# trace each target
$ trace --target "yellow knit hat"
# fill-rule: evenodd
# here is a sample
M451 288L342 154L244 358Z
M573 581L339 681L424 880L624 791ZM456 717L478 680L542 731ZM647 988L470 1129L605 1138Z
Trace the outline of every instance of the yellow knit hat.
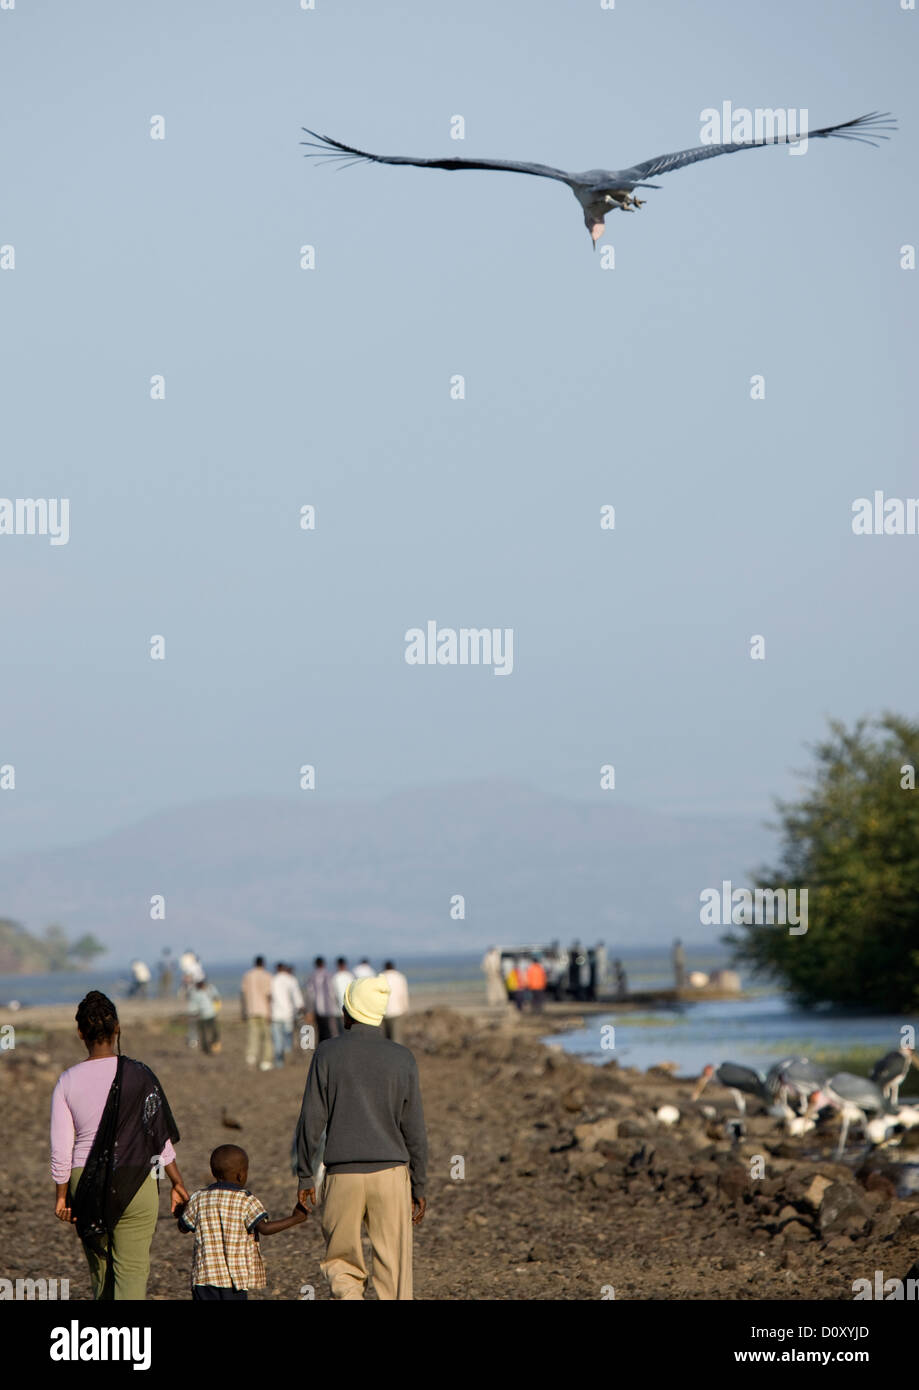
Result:
M390 984L384 974L373 977L366 977L352 980L346 988L344 999L345 1008L355 1021L376 1026L380 1025L386 1012L390 994Z

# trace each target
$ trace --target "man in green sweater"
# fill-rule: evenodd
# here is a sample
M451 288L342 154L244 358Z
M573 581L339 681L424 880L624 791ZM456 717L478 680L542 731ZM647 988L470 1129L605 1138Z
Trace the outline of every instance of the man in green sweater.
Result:
M319 1043L309 1070L297 1129L298 1201L315 1205L315 1173L320 1142L325 1131L324 1161L326 1166L322 1214L326 1255L320 1266L336 1299L363 1299L368 1276L361 1245L361 1226L366 1222L373 1254L373 1282L379 1300L412 1300L412 1227L424 1218L427 1145L417 1068L410 1050L386 1038L381 1027L391 990L385 975L353 980L346 989L343 1015L344 1033Z

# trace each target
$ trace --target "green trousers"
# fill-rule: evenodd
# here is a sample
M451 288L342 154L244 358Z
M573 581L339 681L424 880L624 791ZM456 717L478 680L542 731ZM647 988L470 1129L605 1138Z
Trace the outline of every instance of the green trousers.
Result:
M159 1213L159 1184L151 1177L145 1179L115 1227L112 1238L112 1258L110 1268L106 1258L97 1254L84 1243L84 1250L88 1263L94 1300L145 1300L150 1262L150 1249ZM83 1168L73 1168L70 1180L71 1197L75 1191ZM99 1239L103 1249L108 1245L104 1236Z

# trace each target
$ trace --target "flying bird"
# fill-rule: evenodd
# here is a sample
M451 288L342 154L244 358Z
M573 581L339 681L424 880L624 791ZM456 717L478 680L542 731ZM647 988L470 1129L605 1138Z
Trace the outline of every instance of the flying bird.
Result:
M413 166L451 171L467 169L511 172L553 179L568 185L583 209L584 220L594 246L604 233L606 215L617 208L631 212L647 202L635 196L635 189L660 188L649 180L685 166L721 155L770 144L797 143L806 135L807 139L834 137L875 145L878 139L887 139L897 125L889 113L872 112L844 123L792 136L781 134L761 140L708 144L659 156L620 170L594 169L581 173L571 172L543 164L508 160L479 160L464 158L431 159L373 154L304 128L310 139L300 143L307 147L306 158L341 160L343 165L364 162Z

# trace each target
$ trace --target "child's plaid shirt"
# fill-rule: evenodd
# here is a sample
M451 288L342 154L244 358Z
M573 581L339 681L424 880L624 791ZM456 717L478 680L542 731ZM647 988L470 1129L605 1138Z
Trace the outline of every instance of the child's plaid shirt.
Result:
M258 1223L268 1217L267 1211L252 1193L236 1185L224 1182L217 1182L192 1194L179 1221L181 1228L195 1233L194 1257L191 1279L192 1284L243 1289L266 1287L266 1273L255 1232Z

